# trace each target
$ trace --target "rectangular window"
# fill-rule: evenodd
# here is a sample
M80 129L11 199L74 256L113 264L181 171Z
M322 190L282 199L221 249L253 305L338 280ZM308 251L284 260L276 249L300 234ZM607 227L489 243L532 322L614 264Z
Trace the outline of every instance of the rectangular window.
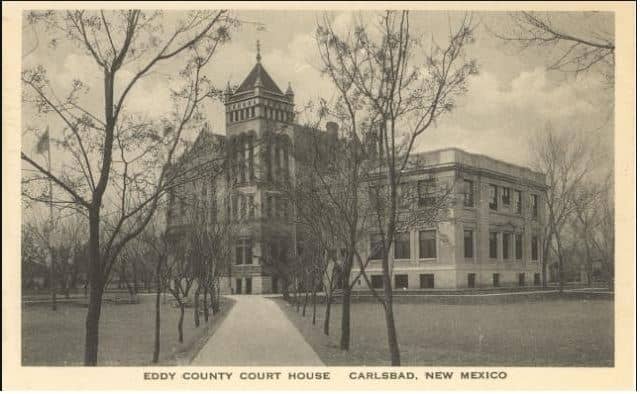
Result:
M247 201L248 217L251 219L255 218L255 209L254 196L252 195L248 195L247 197Z
M396 201L398 209L407 209L410 207L411 197L409 194L411 184L404 183L398 185L397 192L396 197L397 195L397 201Z
M492 210L497 210L497 186L495 185L489 185L489 208Z
M251 107L251 116L252 118L255 117L255 107Z
M399 274L394 276L394 287L397 289L407 289L408 287L408 275L404 274Z
M434 274L421 274L420 277L420 288L435 288L434 283L435 282L434 278Z
M464 257L467 258L471 258L474 256L473 249L473 231L471 230L464 230Z
M383 244L382 235L378 234L371 234L370 237L370 258L374 260L381 260L383 257Z
M511 189L507 188L508 187L503 187L502 192L503 190L502 197L502 201L503 205L508 206L510 205L511 201Z
M410 252L410 233L406 232L396 234L394 241L394 259L411 259Z
M538 196L534 194L532 194L530 195L531 201L531 214L533 219L537 219L538 217Z
M538 238L535 234L531 239L531 260L536 261L538 260Z
M515 205L516 213L521 214L522 212L522 192L518 190L514 190L515 196L514 195L515 200Z
M436 243L436 231L434 230L419 231L419 258L437 258Z
M463 199L464 206L469 207L473 207L474 205L473 183L472 181L468 180L464 180Z
M232 214L233 220L238 220L238 195L234 195L232 199Z
M540 277L540 273L534 273L534 284L535 286L539 286L541 283Z
M244 243L244 263L247 264L252 264L253 257L252 252L252 240L250 239L245 239L243 243Z
M500 285L500 274L498 273L494 273L493 276L493 287L499 287Z
M509 233L503 233L502 246L502 251L503 253L502 258L506 260L510 258L511 235L510 233Z
M380 289L383 288L383 284L382 275L371 275L371 283L372 287L376 289Z
M435 187L435 179L431 178L432 179L423 180L418 182L418 205L422 207L430 206L434 206L436 204Z
M241 194L240 196L239 194L240 208L239 219L242 220L246 219L247 211L246 200L247 200L245 195Z
M523 247L523 238L522 234L516 234L515 237L515 257L518 261L522 259L523 251L522 253Z
M493 258L493 259L497 258L497 232L490 232L489 235L489 258Z
M518 276L518 286L523 287L525 286L525 273L519 273Z
M242 265L243 263L243 253L244 249L243 248L243 244L242 240L238 240L236 243L236 249L235 247L236 254L235 258L236 257L235 261L236 265Z
M467 276L467 280L468 288L475 288L475 273L469 273Z

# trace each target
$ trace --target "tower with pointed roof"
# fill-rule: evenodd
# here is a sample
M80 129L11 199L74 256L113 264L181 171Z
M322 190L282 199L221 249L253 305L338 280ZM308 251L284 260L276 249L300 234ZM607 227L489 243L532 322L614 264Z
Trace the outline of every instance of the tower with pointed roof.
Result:
M268 255L282 255L292 244L294 230L291 224L292 208L279 190L278 184L290 180L294 163L292 156L294 129L294 94L290 84L284 94L262 64L259 41L257 43L256 63L249 73L234 91L228 83L225 93L226 131L229 156L230 179L232 186L230 209L240 224L240 236L234 248L235 256L231 274L236 282L232 284L236 292L244 293L251 292L256 293L277 291L279 285L277 275L262 265Z

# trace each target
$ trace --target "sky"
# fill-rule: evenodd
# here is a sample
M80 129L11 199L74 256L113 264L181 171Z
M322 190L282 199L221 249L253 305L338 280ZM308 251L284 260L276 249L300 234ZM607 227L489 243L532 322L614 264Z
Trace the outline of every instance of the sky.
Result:
M529 141L549 124L555 129L583 133L604 151L611 153L613 149L613 89L605 89L597 72L574 75L548 70L549 54L539 50L520 51L506 44L491 32L510 28L510 19L507 13L473 13L475 28L475 42L469 47L467 56L476 59L479 65L479 74L470 78L468 92L457 103L455 109L440 120L435 128L420 137L416 150L425 151L449 147L456 147L520 165L530 165ZM323 16L323 12L305 11L241 11L232 14L244 23L233 32L231 41L220 49L204 72L219 87L240 83L256 62L256 40L260 40L263 65L283 91L291 82L297 105L302 105L310 100L333 97L334 92L328 80L322 78L318 70L319 61L313 35L318 20ZM62 91L74 78L83 79L91 89L84 99L87 106L100 113L100 72L92 59L77 48L62 43L54 48L48 46L46 32L25 25L23 37L23 66L28 67L43 63L54 86ZM180 58L144 78L128 100L128 110L142 112L149 116L162 116L170 109L169 88L180 66ZM415 11L410 15L412 32L425 47L433 40L444 44L451 23L455 25L461 14L452 12ZM371 24L376 17L374 12L334 12L327 14L338 31L349 29L355 18ZM222 103L208 102L204 109L211 128L218 133L224 133L224 116ZM613 30L613 17L593 14L589 24L603 30ZM43 122L30 108L23 107L23 128ZM584 16L566 13L559 17L566 29L575 29L576 21L583 21ZM133 69L124 69L115 85L120 88L133 74ZM25 150L36 143L25 135L23 142ZM166 13L168 22L180 17L177 13ZM257 24L263 25L265 29L257 29Z

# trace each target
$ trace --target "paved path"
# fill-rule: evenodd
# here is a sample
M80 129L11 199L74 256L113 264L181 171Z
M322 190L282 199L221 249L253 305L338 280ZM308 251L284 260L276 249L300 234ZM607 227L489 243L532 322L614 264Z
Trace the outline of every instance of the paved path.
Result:
M192 362L192 365L221 366L317 366L324 365L312 348L273 300L257 295L238 295L231 296L236 302L225 319Z

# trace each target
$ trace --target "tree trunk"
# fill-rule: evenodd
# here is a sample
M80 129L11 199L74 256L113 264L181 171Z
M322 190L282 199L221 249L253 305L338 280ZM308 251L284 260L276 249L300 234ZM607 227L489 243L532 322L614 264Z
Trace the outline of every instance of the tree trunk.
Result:
M56 294L55 265L55 253L53 249L54 248L50 248L50 255L51 259L50 268L50 277L51 299L51 309L56 312L57 309L57 298Z
M393 312L393 298L389 266L389 259L388 261L389 250L387 249L383 258L382 264L383 272L384 296L384 304L385 317L387 332L387 336L390 355L390 361L392 366L400 366L400 354Z
M309 291L307 290L305 290L305 294L303 306L302 313L303 318L305 315L306 317L306 310L308 302L309 295Z
M184 343L183 329L183 325L185 310L185 306L183 302L179 300L180 314L178 325L178 339L180 343Z
M154 347L153 358L152 362L155 364L159 362L160 344L160 310L161 292L161 288L159 274L158 272L158 283L156 291L155 310L155 328Z
M542 270L542 287L546 289L548 285L548 281L547 274L548 269L549 249L550 239L546 239L543 248Z
M349 351L350 343L350 314L351 294L351 290L349 287L348 280L343 282L342 309L341 330L340 349Z
M87 315L85 321L85 341L84 366L93 366L97 365L99 338L99 325L104 287L102 282L101 261L99 239L99 209L92 208L89 212L89 253L88 272L90 289Z
M203 304L204 318L205 322L208 322L209 320L209 306L207 298L209 292L208 291L208 287L204 285Z
M330 326L331 310L331 303L332 305L331 298L331 294L327 294L326 302L325 317L323 330L325 335L329 335Z
M200 323L199 313L200 293L200 285L199 283L194 294L194 321L195 327L199 327Z
M312 325L315 325L316 323L316 319L317 301L317 297L315 289L315 287L314 287L312 295L312 309L313 307L312 314Z
M558 270L559 288L559 292L563 294L565 284L564 271L564 260L563 255L562 246L559 234L555 229L554 234L556 240L558 252Z

